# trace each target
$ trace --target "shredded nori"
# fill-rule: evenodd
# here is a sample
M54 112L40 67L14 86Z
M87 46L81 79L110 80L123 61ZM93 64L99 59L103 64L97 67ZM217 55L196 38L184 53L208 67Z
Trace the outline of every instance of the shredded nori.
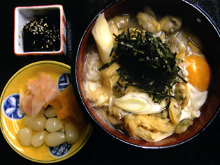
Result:
M111 55L113 58L112 62L103 66L102 69L112 64L110 63L116 62L121 66L117 71L120 76L121 80L126 82L126 86L134 86L147 92L152 98L154 102L159 103L164 99L168 99L168 100L172 97L171 92L173 85L177 83L179 77L182 81L186 82L179 73L181 69L178 65L178 60L176 57L176 53L173 53L166 44L165 44L158 38L154 37L152 33L146 31L140 30L135 30L127 29L126 31L118 35L114 34L115 38L115 43Z

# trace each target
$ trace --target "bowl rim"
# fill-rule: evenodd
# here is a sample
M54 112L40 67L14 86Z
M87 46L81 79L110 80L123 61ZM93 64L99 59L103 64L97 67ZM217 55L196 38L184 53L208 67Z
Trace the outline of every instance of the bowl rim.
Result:
M90 22L84 32L81 38L77 49L77 53L75 59L75 64L74 62L75 67L72 67L72 73L76 74L72 77L74 81L73 82L73 83L76 89L74 90L80 105L87 111L87 116L88 114L91 120L92 118L91 122L95 123L99 127L106 133L118 140L124 143L138 148L149 149L164 149L176 147L186 143L194 139L201 134L212 124L215 119L220 113L220 103L218 106L213 116L204 127L188 138L182 141L176 142L178 143L162 146L146 146L135 144L120 138L115 135L109 131L97 121L87 106L83 97L78 78L78 64L79 54L84 40L86 35L87 35L88 31L93 24L101 13L102 13L111 7L117 4L128 0L118 0L116 1L111 3L98 12ZM216 32L220 40L220 30L215 21L211 18L207 12L197 5L190 2L186 0L178 0L192 7L205 17L209 22L212 26Z

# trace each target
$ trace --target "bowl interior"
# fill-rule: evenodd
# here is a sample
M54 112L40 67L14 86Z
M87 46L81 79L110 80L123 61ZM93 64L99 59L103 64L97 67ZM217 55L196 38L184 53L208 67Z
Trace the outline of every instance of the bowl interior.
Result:
M220 81L220 67L218 63L220 60L220 36L219 32L217 28L209 16L201 9L191 4L186 1L176 0L169 0L165 1L161 0L123 0L107 7L102 11L100 13L104 12L106 19L112 18L117 15L128 13L135 13L142 10L144 6L149 6L155 11L156 15L170 15L182 17L183 27L189 31L200 39L204 48L202 51L205 55L210 66L212 70L212 79L209 90L208 98L206 102L201 109L201 116L194 120L194 124L187 131L183 133L178 135L176 134L158 142L147 142L140 140L133 139L114 128L110 126L99 118L95 112L95 109L91 105L85 95L85 92L83 88L84 78L84 74L83 70L86 56L88 52L90 47L94 42L93 35L92 37L91 31L95 23L95 19L99 16L97 15L88 27L83 36L81 42L79 46L78 51L75 68L75 73L76 83L81 100L84 107L89 114L92 119L103 129L108 133L120 140L124 142L132 145L141 147L146 148L163 148L178 145L183 143L196 136L203 130L208 126L217 114L219 106L220 100L220 86L218 85Z

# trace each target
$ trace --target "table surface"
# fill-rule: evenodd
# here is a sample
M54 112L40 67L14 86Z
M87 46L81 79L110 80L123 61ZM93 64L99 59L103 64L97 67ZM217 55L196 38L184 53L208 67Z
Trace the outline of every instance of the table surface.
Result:
M0 91L2 91L6 83L15 72L27 64L37 61L48 59L60 61L71 65L72 61L72 56L76 55L77 48L82 35L87 26L94 16L105 6L113 2L112 0L81 0L76 3L70 3L70 1L64 0L57 1L57 0L50 1L45 0L43 1L39 0L35 1L31 0L21 0L17 1L13 0L14 1L7 1L3 4L1 9L3 22L1 26L2 31L1 40L3 50L1 53L1 67L0 74L1 78L0 83ZM220 164L220 160L218 150L220 147L220 115L218 115L211 125L196 138L185 144L169 149L151 150L147 150L129 146L116 140L99 128L95 127L90 139L84 147L74 156L56 164L135 164L133 163L142 164L186 164ZM62 4L64 8L67 20L67 25L71 32L69 36L72 40L68 49L68 56L42 56L18 57L14 55L13 47L14 17L14 8L18 6L45 5L49 4ZM2 134L0 134L1 147L2 147L0 156L4 162L6 158L7 163L14 164L37 164L25 159L16 153L6 142ZM203 8L211 17L220 29L220 1L216 0L187 0Z

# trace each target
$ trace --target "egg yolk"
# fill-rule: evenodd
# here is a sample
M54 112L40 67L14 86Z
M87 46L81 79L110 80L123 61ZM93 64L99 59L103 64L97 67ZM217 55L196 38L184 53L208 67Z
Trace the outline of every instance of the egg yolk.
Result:
M188 72L188 77L187 75L188 81L189 83L196 88L201 91L205 91L208 89L211 77L211 70L209 65L207 62L204 57L198 55L194 55L192 54L185 58L186 64L186 69Z

